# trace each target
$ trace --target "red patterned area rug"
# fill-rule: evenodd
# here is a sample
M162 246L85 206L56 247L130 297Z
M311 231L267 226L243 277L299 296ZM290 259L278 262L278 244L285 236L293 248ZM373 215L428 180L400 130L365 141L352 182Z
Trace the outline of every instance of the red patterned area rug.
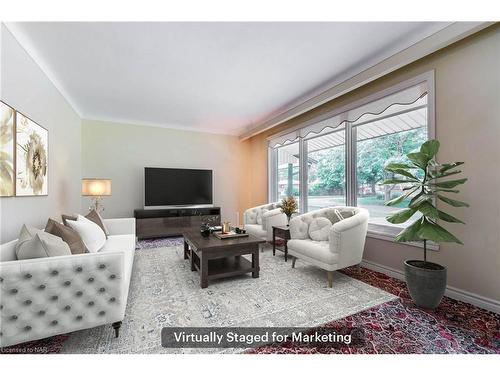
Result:
M411 301L405 282L362 267L360 275L354 266L341 271L347 275L398 296L399 299L383 304L327 324L324 326L338 330L345 328L362 328L364 332L364 344L359 346L345 347L300 347L290 342L256 348L245 352L251 354L408 354L483 353L500 354L500 315L485 310L466 303L445 297L438 308L433 311L419 308Z

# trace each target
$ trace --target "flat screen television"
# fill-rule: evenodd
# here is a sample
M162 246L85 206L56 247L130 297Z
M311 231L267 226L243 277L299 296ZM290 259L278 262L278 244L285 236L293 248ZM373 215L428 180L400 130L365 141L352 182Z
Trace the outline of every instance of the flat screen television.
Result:
M209 206L213 205L213 191L212 170L192 169L162 168L157 168L145 167L145 182L144 187L145 195L144 204L145 208L178 207Z

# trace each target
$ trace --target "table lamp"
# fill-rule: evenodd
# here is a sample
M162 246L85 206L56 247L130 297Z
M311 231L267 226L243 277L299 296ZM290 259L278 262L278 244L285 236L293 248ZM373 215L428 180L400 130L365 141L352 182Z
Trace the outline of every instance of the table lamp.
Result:
M103 196L111 196L111 179L84 178L82 181L82 196L88 196L92 198L93 205L89 207L89 210L95 209L97 212L104 209L101 202Z

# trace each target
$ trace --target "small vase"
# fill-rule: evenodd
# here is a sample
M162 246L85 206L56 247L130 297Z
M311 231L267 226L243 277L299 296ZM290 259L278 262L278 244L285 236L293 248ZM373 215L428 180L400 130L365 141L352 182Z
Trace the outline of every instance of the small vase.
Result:
M289 226L291 217L291 215L287 215L287 226Z

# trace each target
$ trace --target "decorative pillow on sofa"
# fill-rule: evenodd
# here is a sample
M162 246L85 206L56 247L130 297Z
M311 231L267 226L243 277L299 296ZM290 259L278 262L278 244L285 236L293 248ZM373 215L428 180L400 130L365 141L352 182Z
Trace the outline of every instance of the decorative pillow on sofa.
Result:
M97 224L79 214L76 221L71 220L67 220L68 225L78 233L83 241L88 251L92 253L98 252L104 245L106 241L106 236L104 232Z
M331 221L325 217L319 217L312 220L309 226L308 232L309 236L312 240L319 241L327 241L329 236L330 229L332 225Z
M106 236L106 239L109 235L109 232L104 223L104 221L99 213L94 209L88 213L85 217L95 223L102 229ZM79 215L67 215L63 214L62 217L63 224L68 227L68 220L76 221L78 216Z
M45 232L52 234L59 237L68 244L72 254L81 254L86 252L86 247L82 239L77 231L68 226L63 225L52 219L48 219L45 229Z
M35 232L30 228L24 225L21 231L18 242L16 246L16 255L18 260L68 255L72 255L69 246L61 238L41 230L36 230Z

